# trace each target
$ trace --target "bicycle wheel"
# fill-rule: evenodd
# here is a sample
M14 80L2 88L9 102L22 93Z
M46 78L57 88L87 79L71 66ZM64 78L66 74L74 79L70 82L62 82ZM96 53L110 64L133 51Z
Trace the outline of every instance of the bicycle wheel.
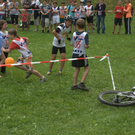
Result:
M124 96L123 92L124 93L126 92L119 91L111 90L109 91L105 91L99 94L98 96L98 100L103 103L111 106L122 107L130 106L135 105L135 99L134 99L131 97L126 96L126 93ZM121 96L120 94L121 92Z

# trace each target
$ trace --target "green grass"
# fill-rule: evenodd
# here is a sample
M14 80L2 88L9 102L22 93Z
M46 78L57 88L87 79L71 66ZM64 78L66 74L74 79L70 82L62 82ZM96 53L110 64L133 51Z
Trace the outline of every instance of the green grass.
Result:
M85 82L86 86L90 89L88 93L80 90L71 91L71 88L73 81L74 68L71 66L71 62L66 62L63 71L63 75L59 76L55 76L60 67L60 63L55 63L51 75L47 77L48 81L40 85L39 78L33 75L28 80L24 79L26 74L25 72L15 68L16 67L7 68L7 75L2 75L3 77L0 81L0 135L71 135L121 135L134 135L134 125L135 117L134 119L135 108L134 106L130 107L122 108L113 107L102 104L97 99L98 94L103 91L112 90L112 85L107 60L100 62L98 58L97 59L89 60L90 72ZM124 35L124 27L122 25L121 34L117 35L118 26L114 35L111 34L113 25L114 15L110 14L107 14L105 22L106 22L106 35L97 35L95 30L93 35L89 34L89 42L90 47L87 51L87 56L102 56L109 53L111 63L115 82L117 90L130 91L135 84L135 72L134 63L135 59L134 28L134 18L132 21L132 35ZM33 61L39 61L50 60L51 56L52 43L53 39L53 34L41 33L41 29L37 32L33 32L35 27L33 25L28 32L19 30L18 34L21 36L25 36L30 39L29 48L33 55ZM49 64L44 64L34 65L34 69L37 69L41 74L45 75L49 68ZM72 47L70 47L69 41L66 41L66 50L67 48L66 58L71 58L72 54ZM20 55L17 50L8 55L16 60ZM82 68L78 80L79 84L84 70ZM11 69L13 73L13 80L11 77ZM60 54L58 53L57 59L60 59ZM8 28L11 28L10 24Z

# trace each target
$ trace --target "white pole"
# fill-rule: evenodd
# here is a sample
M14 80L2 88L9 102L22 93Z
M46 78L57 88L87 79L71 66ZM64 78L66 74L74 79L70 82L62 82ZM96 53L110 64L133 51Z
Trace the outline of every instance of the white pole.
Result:
M112 81L113 89L113 90L117 90L115 88L115 85L113 75L111 66L109 58L109 55L107 58L110 71Z

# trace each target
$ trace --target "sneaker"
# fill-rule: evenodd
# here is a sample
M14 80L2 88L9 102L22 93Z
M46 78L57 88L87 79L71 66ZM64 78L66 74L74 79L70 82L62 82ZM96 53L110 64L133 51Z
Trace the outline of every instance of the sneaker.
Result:
M55 75L62 75L62 71L60 71Z
M69 34L71 34L71 31L69 31Z
M114 34L114 32L111 33Z
M90 30L88 30L88 33L90 33Z
M119 31L118 34L120 34Z
M71 90L75 90L78 89L78 85L74 86L73 87L72 85Z
M42 33L44 33L44 30L42 30Z
M26 79L27 79L33 74L31 72L27 72L27 74L25 78Z
M40 83L42 83L46 81L47 79L44 75L43 78L40 78Z
M46 32L49 33L49 30Z
M39 30L36 29L32 31L34 31L35 32Z
M50 75L51 73L49 70L46 75Z
M81 84L81 82L78 86L78 88L83 90L88 91L89 89L84 85L86 84Z
M91 32L91 34L94 34L94 32Z

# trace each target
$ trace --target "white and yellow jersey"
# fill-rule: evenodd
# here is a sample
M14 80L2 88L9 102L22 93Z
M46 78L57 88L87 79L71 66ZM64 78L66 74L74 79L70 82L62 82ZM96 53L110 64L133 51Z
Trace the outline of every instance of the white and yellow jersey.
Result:
M64 18L66 14L67 6L63 6L65 7L63 9L61 5L59 8L60 12L60 18Z
M58 44L58 40L55 36L53 42L53 46L60 47L64 47L65 45L65 38L68 33L68 32L70 28L71 27L66 27L66 25L67 24L63 23L59 25L56 29L57 34L61 40L61 44Z

